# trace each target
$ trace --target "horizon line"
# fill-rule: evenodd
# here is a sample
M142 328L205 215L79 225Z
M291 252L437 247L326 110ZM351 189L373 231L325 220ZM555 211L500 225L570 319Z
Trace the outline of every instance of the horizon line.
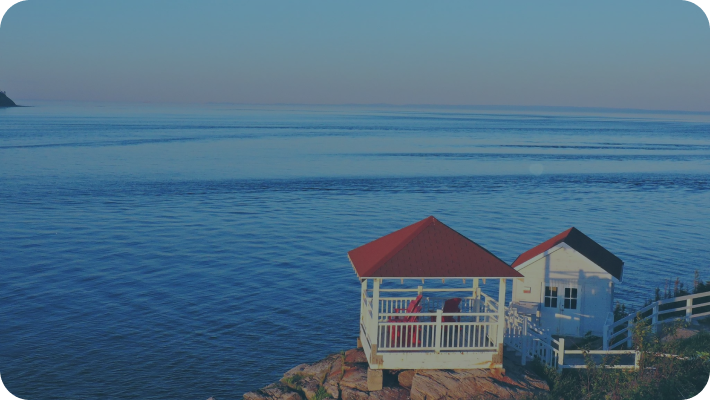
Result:
M246 106L290 106L313 107L371 107L394 108L427 108L509 110L538 111L556 111L571 112L578 111L618 113L662 114L710 115L710 110L704 111L640 108L627 107L579 106L531 105L474 104L440 104L418 103L298 103L258 103L236 102L216 102L212 101L202 102L141 101L137 100L67 100L45 99L18 99L18 101L28 101L78 103L117 104L123 104L188 105L223 105Z

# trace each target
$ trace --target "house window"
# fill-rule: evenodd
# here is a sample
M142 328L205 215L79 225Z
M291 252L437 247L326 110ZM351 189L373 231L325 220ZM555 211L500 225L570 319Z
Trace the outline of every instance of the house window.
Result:
M556 308L557 306L558 301L557 294L557 287L546 286L545 289L545 294L544 303L545 307L552 308Z
M565 288L564 299L564 308L567 309L577 309L578 289L576 288Z

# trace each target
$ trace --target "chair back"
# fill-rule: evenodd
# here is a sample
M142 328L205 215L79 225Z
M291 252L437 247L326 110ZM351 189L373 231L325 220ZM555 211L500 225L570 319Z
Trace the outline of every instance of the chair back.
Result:
M462 300L461 298L453 298L445 301L443 309L443 313L457 313L461 311L459 306ZM453 316L444 316L443 319L444 322L456 322ZM460 316L459 319L460 322Z
M406 313L411 313L420 312L422 308L420 305L421 301L423 297L420 293L415 299L410 302L406 310ZM414 309L419 308L419 311Z
M407 316L409 317L404 317L404 322L416 322L418 321L418 317L416 316ZM422 306L418 305L420 306L415 307L412 311L406 311L409 312L414 313L418 313L422 311Z

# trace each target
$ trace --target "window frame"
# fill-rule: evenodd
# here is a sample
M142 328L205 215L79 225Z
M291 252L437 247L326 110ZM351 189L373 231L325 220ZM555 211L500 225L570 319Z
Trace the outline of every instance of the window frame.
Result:
M559 302L559 286L550 286L546 285L544 289L543 296L543 306L546 308L558 308Z
M579 291L578 287L574 286L564 287L563 300L562 305L564 309L573 310L577 310L579 306Z

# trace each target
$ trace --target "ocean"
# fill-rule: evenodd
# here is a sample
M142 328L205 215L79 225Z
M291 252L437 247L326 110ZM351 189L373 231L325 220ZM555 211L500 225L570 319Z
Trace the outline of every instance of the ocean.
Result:
M505 107L180 105L32 102L33 108L0 109L0 374L7 389L22 399L240 399L243 393L278 380L290 367L354 347L358 331L359 283L346 255L347 251L431 215L511 263L522 252L573 225L625 261L624 281L616 287L616 298L634 309L676 277L690 286L695 270L710 281L710 114L612 110Z

